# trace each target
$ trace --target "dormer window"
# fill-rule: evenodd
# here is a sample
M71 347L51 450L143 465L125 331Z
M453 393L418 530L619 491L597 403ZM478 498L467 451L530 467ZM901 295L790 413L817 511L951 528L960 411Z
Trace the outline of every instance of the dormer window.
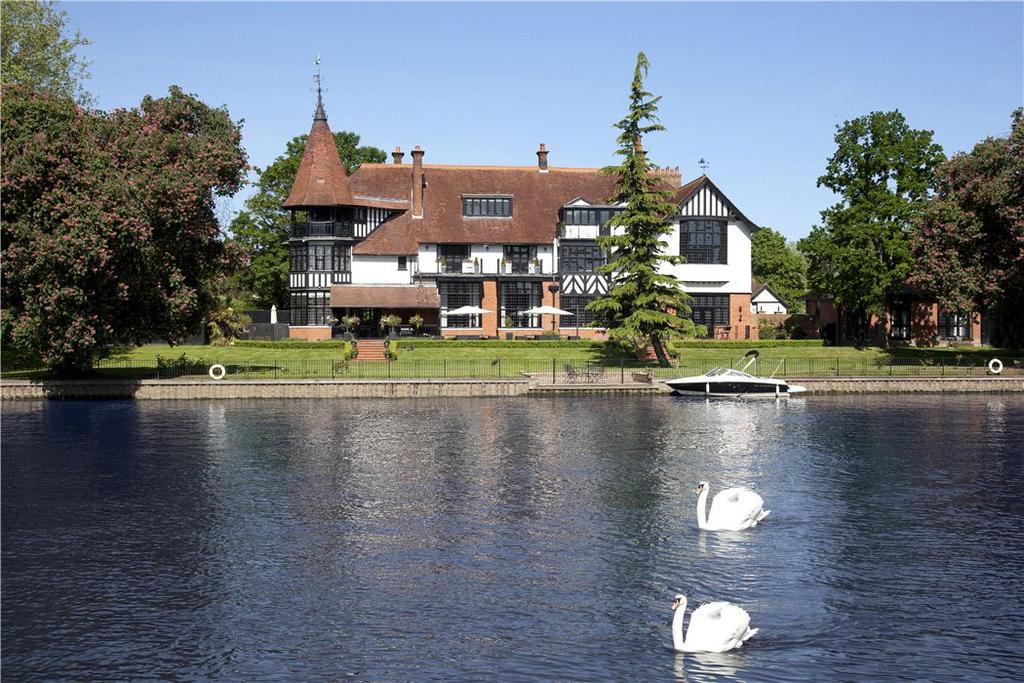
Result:
M512 216L512 197L507 195L501 196L463 196L463 217L471 217L501 218Z
M586 208L568 207L563 209L563 220L566 225L570 225L601 226L608 222L614 214L619 213L621 209L607 207L595 208Z

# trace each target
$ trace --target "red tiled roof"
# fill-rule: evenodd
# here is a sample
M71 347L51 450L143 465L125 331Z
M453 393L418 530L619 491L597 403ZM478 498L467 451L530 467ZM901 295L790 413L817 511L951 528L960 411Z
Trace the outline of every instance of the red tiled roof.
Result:
M674 203L680 205L689 199L698 189L702 185L704 180L707 179L707 175L703 175L683 185L675 190L674 199Z
M556 236L560 209L566 202L581 196L594 197L602 200L614 192L614 178L600 173L598 169L552 168L542 174L536 166L525 167L448 166L424 164L423 169L425 179L423 219L414 218L407 212L384 223L353 249L354 254L411 254L416 252L418 243L550 244ZM351 177L353 192L365 196L407 198L411 195L412 165L364 164ZM462 216L462 195L511 195L513 199L512 218L467 218Z
M342 163L332 134L325 118L317 116L310 131L306 147L290 194L282 206L287 209L309 207L322 207L344 205L367 205L353 198L350 188L348 175Z
M368 286L338 285L331 288L330 307L366 307L399 309L440 308L440 299L437 287L425 286L394 286L382 285Z

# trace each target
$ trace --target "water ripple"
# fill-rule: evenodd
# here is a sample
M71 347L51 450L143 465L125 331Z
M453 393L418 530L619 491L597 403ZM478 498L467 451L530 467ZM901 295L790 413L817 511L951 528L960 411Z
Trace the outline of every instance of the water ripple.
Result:
M2 470L2 641L4 673L12 679L145 679L603 680L1015 680L1024 662L1017 642L1024 620L1024 409L1017 397L900 397L820 398L778 403L607 398L404 401L68 402L5 404ZM744 605L761 631L741 652L682 656L671 651L669 602L675 592L687 593L691 606L722 598ZM741 483L758 488L773 514L751 532L711 534L697 530L694 484L702 479L716 490Z

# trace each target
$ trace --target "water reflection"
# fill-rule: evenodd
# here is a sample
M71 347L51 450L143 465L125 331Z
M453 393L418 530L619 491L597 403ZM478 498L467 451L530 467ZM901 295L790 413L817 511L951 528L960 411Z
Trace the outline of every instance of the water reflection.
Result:
M22 404L4 412L2 630L5 674L19 678L166 678L597 679L645 678L787 680L796 672L813 679L947 678L961 658L971 657L975 679L1011 677L1017 669L1015 635L1021 627L1024 518L1021 402L1012 397L858 397L739 403L584 397L571 399L228 402L63 402ZM740 651L721 655L673 654L667 606L676 592L686 593L692 605L726 599L746 608L760 633ZM763 495L772 516L749 532L711 533L697 529L694 484L703 479L720 489L747 484Z

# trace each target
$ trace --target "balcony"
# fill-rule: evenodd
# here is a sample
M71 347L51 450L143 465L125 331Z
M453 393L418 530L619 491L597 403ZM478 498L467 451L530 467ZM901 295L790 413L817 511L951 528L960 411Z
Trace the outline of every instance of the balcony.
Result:
M452 274L471 275L535 275L552 274L545 271L543 260L539 261L483 259L453 259L447 258L436 263L436 272L420 270L419 275L448 275Z
M357 228L365 225L348 220L341 221L318 221L298 222L291 224L290 237L295 238L327 237L346 238L352 238L358 235Z
M561 224L558 236L562 239L595 239L600 236L610 236L610 227L606 224L601 226L595 225L571 225Z

